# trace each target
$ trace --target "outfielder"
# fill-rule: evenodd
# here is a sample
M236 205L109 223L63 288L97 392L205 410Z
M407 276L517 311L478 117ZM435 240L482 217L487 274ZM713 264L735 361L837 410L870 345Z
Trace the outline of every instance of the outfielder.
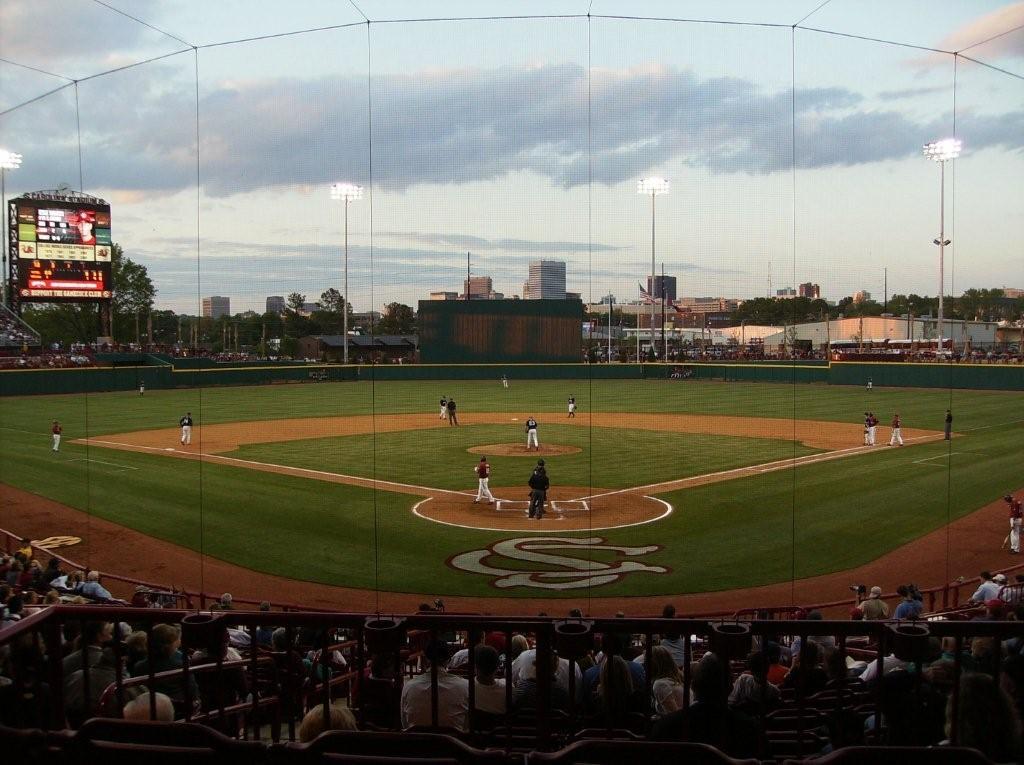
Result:
M527 442L526 447L529 452L531 445L539 451L539 442L537 430L537 421L531 416L526 423Z
M480 500L485 498L489 504L493 504L495 500L489 489L490 466L485 457L481 457L480 461L475 468L474 471L478 478L478 493L474 503L478 503Z
M62 433L62 427L58 420L53 420L52 429L52 452L58 452Z
M448 402L447 397L443 396L440 400L440 410L439 419L445 420L448 416Z
M568 400L568 418L575 418L576 410L576 404L574 396L570 396Z
M501 379L501 380L503 387L507 389L509 387L509 383L508 379L506 375L503 375Z
M191 435L193 422L190 411L178 421L181 428L181 445L190 445L191 441Z
M1010 523L1009 542L1010 552L1014 554L1019 554L1020 550L1020 541L1022 521L1024 517L1024 509L1021 501L1017 500L1011 495L1006 495L1003 500L1007 502L1009 509L1009 517Z
M869 393L873 388L873 383L872 378L869 377L867 381L866 388Z
M891 423L892 431L889 446L903 445L903 441L901 433L901 422L899 414L895 413Z

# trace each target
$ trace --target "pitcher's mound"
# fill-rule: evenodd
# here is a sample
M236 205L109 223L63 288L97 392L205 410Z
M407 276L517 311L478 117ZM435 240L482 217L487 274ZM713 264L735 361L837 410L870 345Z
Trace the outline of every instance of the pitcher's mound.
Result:
M581 453L582 450L578 447L562 445L542 445L538 448L532 447L528 450L523 443L515 444L495 444L470 447L467 452L483 455L526 457L541 457Z

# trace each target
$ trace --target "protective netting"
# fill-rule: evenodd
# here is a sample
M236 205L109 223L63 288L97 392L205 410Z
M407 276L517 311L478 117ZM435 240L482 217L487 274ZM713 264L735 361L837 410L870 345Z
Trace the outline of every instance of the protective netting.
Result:
M731 596L693 596L690 609L842 600L848 583L936 585L1013 561L989 545L1007 526L999 498L1020 488L1012 456L1024 410L1004 367L1020 364L1024 222L1021 212L1024 32L997 12L929 21L893 16L888 3L775 3L777 17L671 19L675 6L647 5L641 19L612 8L530 8L467 19L446 5L442 18L414 19L408 3L300 9L287 19L245 8L147 5L127 13L105 4L12 3L1 11L0 136L24 161L4 174L5 202L26 192L66 187L110 202L113 239L156 288L151 301L117 303L107 326L97 308L25 302L21 317L43 336L39 353L10 345L5 364L99 364L90 377L1 401L0 478L12 507L42 495L65 507L16 515L2 526L16 534L80 536L70 558L114 572L209 591L233 587L248 596L389 609L432 596L618 598L768 588ZM564 291L580 296L585 316L577 371L506 364L447 369L416 365L416 304L437 292L526 297L531 261L564 261ZM590 523L548 530L562 562L523 547L533 531L471 517L478 446L520 444L528 416L538 416L546 442L576 451L550 458L561 509L585 507ZM936 357L940 167L921 156L921 144L951 136L963 140L963 156L945 165L945 313L951 358ZM940 371L897 375L890 364L829 378L831 350L887 353L902 343ZM899 453L858 452L866 408L881 420L880 443L899 412L913 447ZM508 508L524 502L531 460L487 453ZM265 371L223 379L187 367L196 356ZM643 303L652 273L674 277L675 305ZM440 397L459 400L460 430L435 428ZM198 425L195 449L181 455L178 420L189 411ZM639 179L664 176L672 183L667 194L636 194ZM297 360L341 362L345 353L359 371L314 365L293 374ZM62 450L54 456L48 438L55 417L65 427ZM225 316L204 315L204 298L228 297ZM302 590L299 581L350 587L370 593ZM756 303L758 298L787 297L805 285L810 300ZM940 438L947 407L962 439ZM362 193L331 199L336 183L359 185ZM957 546L958 528L974 540L970 556ZM951 368L991 363L968 379ZM578 401L581 418L567 418L567 398ZM303 385L252 385L286 378Z

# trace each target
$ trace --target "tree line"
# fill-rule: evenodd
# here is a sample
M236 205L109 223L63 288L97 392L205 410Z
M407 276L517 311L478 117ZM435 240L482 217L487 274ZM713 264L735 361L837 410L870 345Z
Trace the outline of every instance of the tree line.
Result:
M412 307L397 302L389 304L380 319L356 322L351 307L336 288L323 291L311 312L304 311L308 296L295 292L288 294L284 313L247 311L215 319L153 308L157 290L145 266L132 261L115 243L112 247L112 299L108 308L94 303L28 303L23 310L23 319L41 335L44 345L94 342L99 336L110 336L119 344L200 347L213 351L245 350L268 356L272 339L280 341L280 353L291 357L297 350L297 340L303 336L341 334L344 326L343 312L348 311L350 331L379 334L413 334L417 331Z

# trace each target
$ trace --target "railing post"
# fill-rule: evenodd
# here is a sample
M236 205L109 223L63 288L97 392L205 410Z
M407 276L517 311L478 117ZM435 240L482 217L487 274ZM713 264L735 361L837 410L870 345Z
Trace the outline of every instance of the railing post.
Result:
M47 649L52 705L51 713L53 717L51 722L60 727L64 726L63 687L63 662L60 620L54 615L48 621L45 629Z

